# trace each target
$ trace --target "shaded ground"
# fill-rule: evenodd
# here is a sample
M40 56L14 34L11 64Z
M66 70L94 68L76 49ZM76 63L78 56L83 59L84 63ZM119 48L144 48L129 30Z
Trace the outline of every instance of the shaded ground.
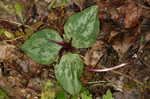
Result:
M40 99L41 92L43 83L50 79L53 83L57 83L55 77L53 69L53 65L42 65L38 64L33 61L28 57L20 50L20 46L30 35L39 30L45 28L49 28L57 30L62 36L63 32L63 26L68 17L74 13L95 4L99 6L99 17L101 24L101 33L98 38L96 43L91 48L87 49L79 49L78 51L83 57L87 66L91 68L104 68L117 65L123 63L130 63L130 65L124 67L119 69L107 72L97 73L93 72L85 71L83 77L82 75L81 80L84 86L89 89L93 96L93 99L99 99L105 93L107 89L111 89L115 98L116 99L150 99L150 33L150 0L84 0L80 2L78 0L70 3L68 6L51 9L48 10L47 7L51 0L37 0L33 1L27 0L23 0L20 2L24 8L22 16L16 16L15 12L12 8L12 6L17 0L11 1L13 0L2 0L0 3L1 7L0 14L0 29L4 29L11 33L14 36L2 35L0 37L0 79L0 88L6 89L6 91L10 97L10 99Z

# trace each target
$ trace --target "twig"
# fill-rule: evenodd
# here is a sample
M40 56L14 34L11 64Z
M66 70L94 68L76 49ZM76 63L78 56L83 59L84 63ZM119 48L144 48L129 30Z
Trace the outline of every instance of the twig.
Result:
M20 37L17 37L13 39L7 40L3 40L7 42L8 41L13 41L23 38L23 36L18 36Z
M135 82L140 85L143 85L143 83L134 78L120 72L116 71L112 71L113 73L118 74L127 78L134 81Z
M8 21L10 20L0 18L0 21L3 21L8 22L14 24L18 26L22 26L22 25L28 28L29 28L33 29L28 25L23 24L13 21Z

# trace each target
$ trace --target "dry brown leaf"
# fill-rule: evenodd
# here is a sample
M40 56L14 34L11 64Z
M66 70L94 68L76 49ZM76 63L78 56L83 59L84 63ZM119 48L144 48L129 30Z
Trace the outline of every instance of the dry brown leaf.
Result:
M111 19L118 20L120 16L116 8L112 8L109 10L111 17Z
M93 46L91 50L90 50L86 53L84 58L85 62L85 64L90 66L94 66L98 63L100 59L105 53L106 49L105 50L105 45L103 41L97 41Z
M84 4L85 0L72 0L80 9L81 11L84 7Z
M53 12L51 13L49 13L48 18L49 21L54 21L58 19L58 16Z
M144 2L148 4L149 6L150 4L150 0L144 0Z
M125 19L124 23L125 21L125 28L128 28L136 26L138 24L139 24L140 19L139 21L139 19L141 15L141 9L140 9L134 4L129 4L127 7L126 12Z
M150 47L149 45L147 48L142 49L143 51L142 56L141 54L140 58L144 64L148 66L150 69L150 60L149 62L150 58L150 53L149 55L150 51ZM148 48L148 47L149 47L149 48Z
M119 34L119 32L114 30L115 31L111 31L110 34L108 42L109 41L110 41Z
M133 36L126 36L126 35L122 38L117 37L117 39L116 39L112 42L112 46L117 52L120 57L124 56L124 55L127 51L129 48L133 43L136 37L132 35Z
M145 40L146 42L150 41L150 31L146 33Z
M39 71L41 67L40 65L35 62L30 58L25 56L26 57L18 58L15 60L16 64L20 66L22 68L23 72L28 73L35 74L39 73Z
M125 28L130 28L135 26L139 24L140 20L140 18L142 14L141 11L142 13L142 9L137 6L134 1L128 1L126 4L119 7L117 9L120 15L124 16L124 24Z
M142 16L146 18L150 18L150 8L148 8L144 6L144 8L143 6L141 13L142 11Z
M12 45L5 43L0 43L0 60L3 60L1 61L10 59L15 58L15 55L13 53L15 52L15 48L17 48L13 45Z

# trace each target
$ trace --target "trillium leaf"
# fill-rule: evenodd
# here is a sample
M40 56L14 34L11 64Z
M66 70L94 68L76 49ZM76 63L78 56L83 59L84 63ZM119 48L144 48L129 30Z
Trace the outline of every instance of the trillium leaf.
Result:
M98 17L98 6L94 6L90 7L86 9L81 12L75 14L70 17L66 23L64 27L64 32L65 30L64 38L67 40L71 40L72 38L72 45L77 48L86 48L90 47L93 43L95 43L97 37L99 32L99 25L100 25Z
M59 41L61 42L62 40L58 33L59 32L57 32L53 30L48 29L44 29L40 31L39 31L31 36L22 46L21 49L29 56L35 61L38 63L43 64L49 64L53 62L54 62L58 55L59 51L62 47L50 41L52 40Z
M81 83L79 79L83 71L82 68L83 70L84 65L82 60L78 54L73 54L69 53L63 56L62 57L60 61L60 63L55 66L55 74L58 81L67 92L73 95L77 95L80 91L82 87Z

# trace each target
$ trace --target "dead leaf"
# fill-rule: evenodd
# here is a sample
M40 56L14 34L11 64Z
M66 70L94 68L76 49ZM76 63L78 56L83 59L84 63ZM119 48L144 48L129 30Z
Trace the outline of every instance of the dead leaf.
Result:
M54 21L58 19L58 16L53 12L51 13L49 13L48 18L49 21Z
M109 10L111 17L111 19L116 20L117 20L121 17L120 16L116 8L112 8Z
M127 51L129 48L133 43L136 38L136 36L130 35L123 35L125 36L121 35L119 36L121 37L117 36L116 39L115 38L113 42L112 40L112 46L116 51L120 57L124 56L124 55Z
M150 7L150 0L144 0L144 2L148 4Z
M81 11L84 7L84 4L85 0L72 0L80 9Z
M118 12L123 15L125 19L124 20L124 24L125 28L130 28L136 26L138 23L139 25L141 15L143 14L141 13L142 11L135 3L134 1L128 1L126 4L121 6L117 8Z
M125 20L124 24L125 22L125 28L128 28L136 26L138 23L139 25L140 19L139 21L141 14L141 9L140 9L134 4L129 4L126 10Z
M150 41L150 31L146 33L145 40L146 42Z
M19 58L19 55L18 58L15 60L16 64L20 66L24 73L28 73L36 75L34 74L38 74L41 68L41 66L35 62L30 58L26 56Z
M90 50L86 53L84 58L85 64L90 66L94 66L99 62L100 58L104 55L106 50L105 47L105 43L102 41L97 41L93 46L91 50Z
M15 57L15 55L13 53L15 52L15 48L17 48L13 45L12 45L5 43L0 43L0 60L3 60L1 61L11 59Z
M109 41L110 41L119 34L119 32L114 30L115 31L111 31L110 34L108 42Z
M150 60L149 62L150 58L150 53L149 55L150 51L150 46L148 45L149 46L144 46L146 47L141 50L143 50L141 54L142 55L138 55L141 56L139 58L141 59L144 64L150 68Z
M29 36L30 36L36 31L37 31L38 28L42 25L43 25L43 22L41 21L39 21L35 23L30 26L30 27L25 29L26 34L25 34L23 38L26 40ZM21 33L20 32L20 34L21 34Z

